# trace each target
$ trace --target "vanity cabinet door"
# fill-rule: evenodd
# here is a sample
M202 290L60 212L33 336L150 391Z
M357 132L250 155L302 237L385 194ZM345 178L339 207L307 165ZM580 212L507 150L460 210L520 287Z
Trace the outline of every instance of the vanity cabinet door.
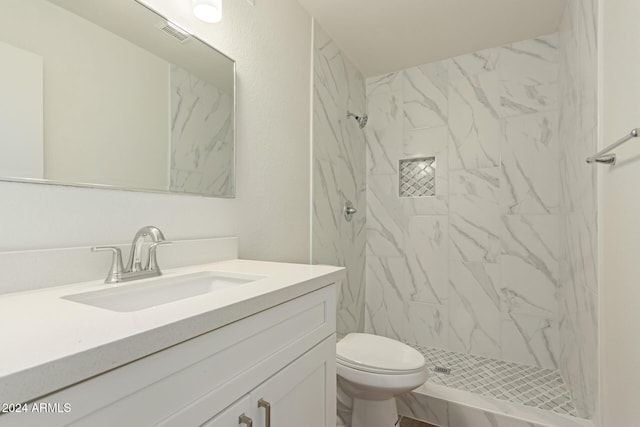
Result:
M216 416L202 425L202 427L235 427L242 426L247 427L247 424L240 424L240 417L243 415L249 419L251 419L252 414L251 413L252 408L251 405L251 399L249 395L246 395Z
M336 425L336 402L335 335L323 341L308 352L276 374L251 392L251 403L254 415L254 427L332 427ZM270 405L270 425L268 421L265 403ZM260 400L263 404L259 405Z

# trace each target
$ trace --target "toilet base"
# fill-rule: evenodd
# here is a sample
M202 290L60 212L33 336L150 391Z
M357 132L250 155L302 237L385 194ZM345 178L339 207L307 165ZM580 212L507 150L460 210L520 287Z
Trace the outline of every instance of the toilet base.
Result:
M384 400L366 400L355 398L353 400L352 420L351 427L397 427L398 415L396 402L395 398Z

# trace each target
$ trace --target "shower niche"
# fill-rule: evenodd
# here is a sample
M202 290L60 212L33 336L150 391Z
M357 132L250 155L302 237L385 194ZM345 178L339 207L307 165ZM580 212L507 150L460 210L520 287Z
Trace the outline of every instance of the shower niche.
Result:
M406 198L431 197L436 195L436 157L424 157L405 159L399 161L399 197Z

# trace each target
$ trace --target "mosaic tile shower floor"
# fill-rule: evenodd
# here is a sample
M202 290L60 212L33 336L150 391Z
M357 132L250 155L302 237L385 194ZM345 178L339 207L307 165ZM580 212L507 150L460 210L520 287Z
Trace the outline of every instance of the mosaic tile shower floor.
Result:
M565 383L558 371L529 366L464 354L414 345L426 358L429 371L429 382L478 394L485 396L533 407L565 415L578 416ZM451 369L449 374L435 371L436 367Z

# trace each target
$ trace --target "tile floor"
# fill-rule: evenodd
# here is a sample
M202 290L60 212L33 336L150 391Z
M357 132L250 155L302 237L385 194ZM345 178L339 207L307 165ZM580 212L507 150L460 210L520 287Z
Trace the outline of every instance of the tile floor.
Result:
M502 361L426 347L414 346L425 356L430 375L428 380L436 384L463 390L482 395L538 408L566 415L578 416L565 383L558 371L528 366ZM440 372L436 368L450 369L450 373Z

